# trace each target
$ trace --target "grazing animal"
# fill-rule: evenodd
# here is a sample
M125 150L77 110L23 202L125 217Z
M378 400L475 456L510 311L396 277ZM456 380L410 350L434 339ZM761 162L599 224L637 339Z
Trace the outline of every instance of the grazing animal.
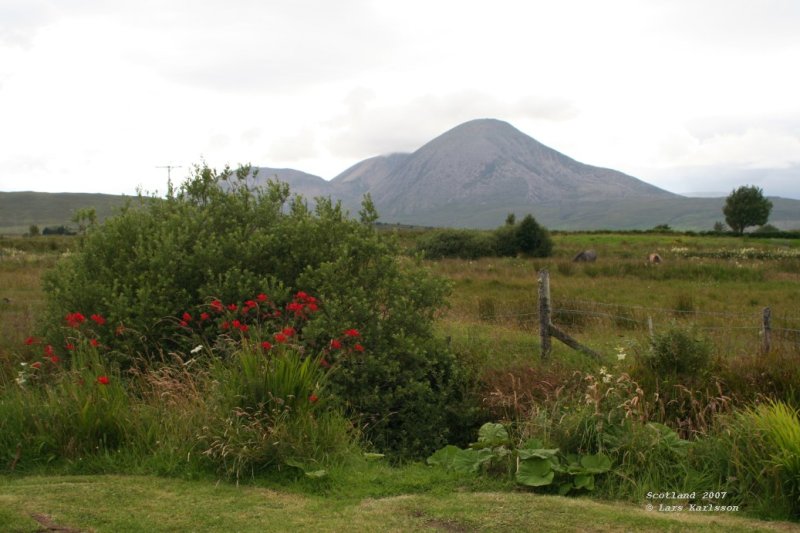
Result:
M579 252L573 259L573 262L595 262L597 258L597 254L594 250L590 249Z
M651 264L658 264L662 263L662 259L660 255L657 253L650 253L648 257L648 262Z

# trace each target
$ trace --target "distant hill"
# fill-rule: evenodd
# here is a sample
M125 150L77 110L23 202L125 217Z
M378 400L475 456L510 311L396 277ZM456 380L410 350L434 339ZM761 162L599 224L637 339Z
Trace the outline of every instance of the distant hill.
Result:
M251 185L259 185L276 178L289 184L293 192L310 199L330 196L355 213L364 194L370 194L381 216L381 222L429 226L492 228L500 225L511 211L519 217L531 212L541 223L552 229L648 229L664 223L681 230L710 230L716 221L724 221L722 210L724 198L689 198L674 194L618 171L584 164L544 145L505 122L492 119L478 119L459 125L430 141L412 153L397 153L372 157L355 164L330 180L294 169L260 167ZM77 207L95 206L101 218L111 212L109 207L123 203L123 197L90 194L0 193L0 233L14 227L20 233L26 231L29 224L50 225L66 224ZM782 229L800 229L800 200L772 198L774 206L769 222Z
M330 180L302 173L302 181L286 169L277 172L278 177L291 185L293 190L309 198L320 195L334 197L355 213L364 194L370 194L384 222L439 226L491 228L501 224L510 211L520 215L531 213L541 222L554 229L648 229L660 224L668 224L677 229L710 230L716 221L725 221L721 211L725 198L688 198L674 194L617 171L583 164L542 144L505 122L492 119L480 119L461 124L427 143L413 153L398 153L373 157L359 162ZM800 228L800 200L773 199L774 207L770 223L785 229ZM261 178L269 173L259 172Z
M36 224L41 230L49 226L70 226L72 217L77 210L83 208L94 207L99 220L103 220L114 213L115 209L123 206L131 197L115 195L84 193L53 193L27 192L0 192L0 234L22 234L27 232L31 224Z

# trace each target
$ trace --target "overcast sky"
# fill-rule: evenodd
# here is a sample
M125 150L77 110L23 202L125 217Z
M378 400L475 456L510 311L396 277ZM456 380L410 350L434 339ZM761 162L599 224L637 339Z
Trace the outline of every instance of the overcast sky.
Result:
M211 0L0 0L0 190L135 193L136 188L164 191L169 164L175 181L185 178L191 165L205 159L212 166L241 163L298 169L329 179L364 158L380 154L413 150L452 127L475 118L501 118L544 144L585 163L617 169L674 192L729 192L736 186L755 183L769 195L800 198L800 0L594 0L528 1Z

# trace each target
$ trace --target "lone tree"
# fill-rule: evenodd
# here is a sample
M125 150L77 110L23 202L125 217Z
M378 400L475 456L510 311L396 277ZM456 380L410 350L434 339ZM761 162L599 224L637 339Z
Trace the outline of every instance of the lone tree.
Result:
M771 201L764 197L762 190L755 186L743 186L734 190L727 198L723 211L726 222L733 231L741 235L747 227L763 225L767 223L773 205Z

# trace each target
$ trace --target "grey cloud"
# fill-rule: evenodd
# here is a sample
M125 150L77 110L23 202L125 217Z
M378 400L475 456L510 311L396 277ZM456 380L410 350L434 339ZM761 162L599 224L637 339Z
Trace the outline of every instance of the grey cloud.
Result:
M316 146L316 136L311 130L305 129L293 135L285 136L277 138L271 143L264 160L297 161L308 158L312 158L319 155Z
M800 4L795 0L762 0L755 2L751 0L705 0L701 2L690 0L678 0L662 4L659 17L652 21L652 30L657 34L665 32L674 37L682 37L687 41L737 49L746 49L749 53L758 48L772 48L798 44L798 27L800 27Z
M685 125L689 133L700 141L722 134L742 135L748 130L756 128L774 132L792 135L800 137L800 112L781 114L769 114L754 116L719 116L701 117L688 121Z
M164 78L183 84L230 91L294 90L307 84L318 84L342 79L350 75L381 67L385 62L390 49L398 43L391 28L373 16L367 3L351 0L337 3L308 2L242 2L233 4L237 9L224 9L219 2L205 2L179 28L173 27L169 17L153 26L138 22L144 37L155 38L155 45L142 44L128 51L126 57L138 64L152 68Z
M404 151L413 151L436 136L461 123L478 118L497 118L515 123L520 119L555 121L567 120L576 116L578 112L571 102L559 98L529 96L517 101L503 101L480 91L464 91L442 95L429 94L416 97L404 105L382 106L374 103L379 97L367 89L359 88L348 96L349 112L323 123L333 130L329 143L331 151L342 157L368 157L373 155Z
M676 167L655 171L642 171L642 176L648 175L647 181L677 193L683 194L700 192L705 193L716 193L721 196L727 195L734 189L743 185L754 185L763 189L766 195L800 199L800 164L782 168L775 168L755 169L739 166L687 167Z
M0 43L15 46L20 46L26 48L30 46L38 30L56 17L51 2L30 0L6 0L0 4Z

